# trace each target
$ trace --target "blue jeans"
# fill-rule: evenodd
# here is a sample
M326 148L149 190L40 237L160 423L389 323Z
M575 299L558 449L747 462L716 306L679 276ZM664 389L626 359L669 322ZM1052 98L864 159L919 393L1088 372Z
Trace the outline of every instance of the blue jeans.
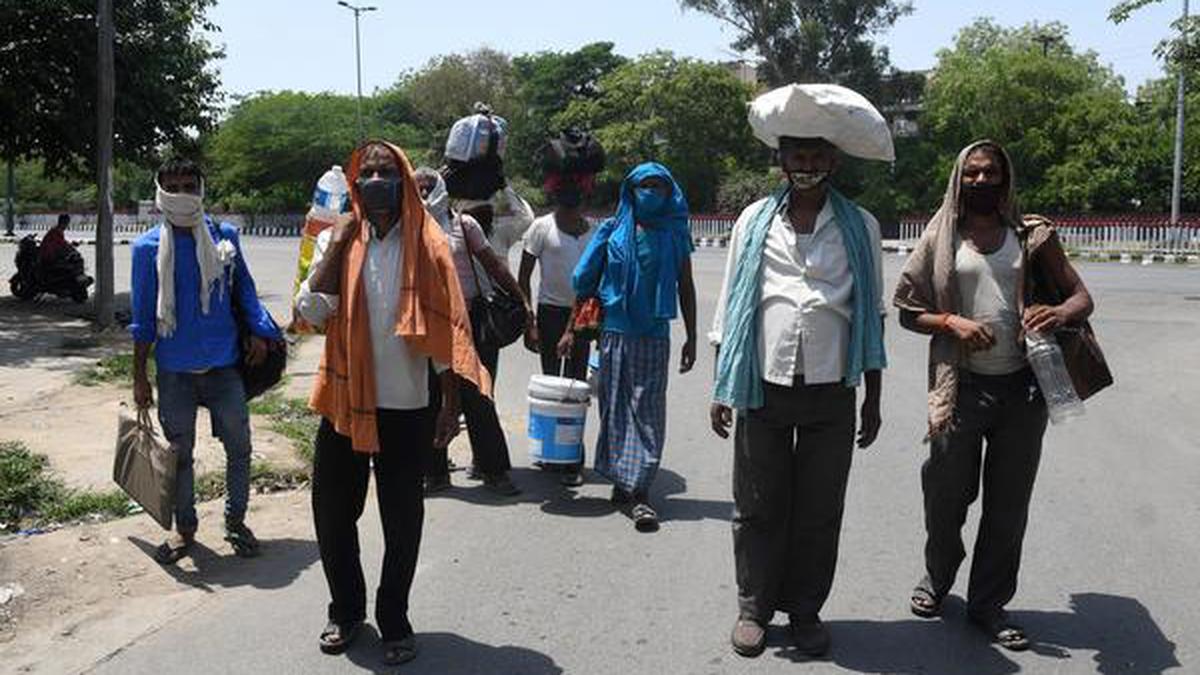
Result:
M234 367L217 368L199 374L158 370L157 377L160 422L166 439L176 453L177 465L175 507L176 529L181 532L194 532L199 524L195 508L194 479L194 456L196 415L198 407L203 406L210 411L213 435L221 440L226 454L226 494L225 517L227 521L242 521L248 506L251 454L251 438L248 409L240 375Z

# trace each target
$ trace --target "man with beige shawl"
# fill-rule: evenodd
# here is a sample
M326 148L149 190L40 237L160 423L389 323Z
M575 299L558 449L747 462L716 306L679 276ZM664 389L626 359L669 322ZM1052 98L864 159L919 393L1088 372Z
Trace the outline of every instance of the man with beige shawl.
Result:
M1026 331L1050 332L1085 319L1093 311L1090 294L1068 261L1054 230L1043 220L1022 221L1017 208L1013 163L997 143L984 140L965 147L956 161L941 208L934 215L904 269L894 297L904 328L931 336L929 366L929 456L922 468L926 532L925 575L911 593L911 611L921 617L936 617L966 554L960 531L982 482L984 499L967 594L967 615L996 642L1009 650L1027 649L1030 643L1022 630L1008 621L1004 608L1015 594L1024 533L1047 420L1047 408L1025 356L1023 337ZM1055 306L1026 303L1028 267L1038 265L1065 294L1066 300Z

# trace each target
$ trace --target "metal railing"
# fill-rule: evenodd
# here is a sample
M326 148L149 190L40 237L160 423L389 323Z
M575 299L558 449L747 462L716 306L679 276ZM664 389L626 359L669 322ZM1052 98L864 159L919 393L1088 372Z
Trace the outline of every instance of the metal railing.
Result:
M1094 216L1060 216L1051 218L1067 252L1087 256L1116 257L1127 255L1200 256L1200 221L1193 219L1186 220L1173 227L1164 216L1139 216L1110 217ZM899 246L913 248L926 227L926 220L901 220L898 229Z

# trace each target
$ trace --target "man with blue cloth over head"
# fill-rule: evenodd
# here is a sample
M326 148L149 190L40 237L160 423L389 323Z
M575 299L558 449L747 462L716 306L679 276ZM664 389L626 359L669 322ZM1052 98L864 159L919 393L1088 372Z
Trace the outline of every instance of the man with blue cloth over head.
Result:
M766 630L776 611L787 612L794 646L804 655L819 656L829 651L830 635L818 617L834 577L846 486L856 433L856 387L867 384L857 423L859 448L873 443L880 427L881 372L884 367L881 230L875 218L829 185L842 153L890 162L895 155L887 124L875 108L859 94L836 85L789 85L764 94L751 104L749 119L755 135L777 151L787 181L771 195L747 207L734 225L723 285L709 339L717 349L716 383L711 411L712 430L727 439L736 409L733 528L739 612L731 637L735 653L752 658L764 650Z
M670 320L682 313L687 336L681 352L679 371L684 374L694 366L696 351L696 299L690 259L692 247L686 198L671 174L663 165L649 161L634 168L622 182L617 214L600 224L576 266L572 281L579 302L598 297L603 307L598 392L601 427L596 448L595 470L614 483L612 498L631 518L637 530L647 532L658 530L658 516L650 504L649 490L662 457L666 426L666 393L670 347ZM570 354L575 337L568 330L558 344L560 357Z

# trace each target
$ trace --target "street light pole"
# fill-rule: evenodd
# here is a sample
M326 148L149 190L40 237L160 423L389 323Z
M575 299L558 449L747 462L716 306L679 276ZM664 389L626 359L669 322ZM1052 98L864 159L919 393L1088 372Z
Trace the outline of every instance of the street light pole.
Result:
M378 10L373 6L354 6L343 0L339 0L337 4L350 10L354 13L355 25L355 42L357 86L357 115L360 140L366 137L362 114L362 90L361 67L360 31L359 22L362 13Z
M1179 45L1177 49L1178 84L1175 137L1171 217L1170 221L1172 226L1177 226L1180 220L1184 142L1186 70L1188 63L1188 25L1189 11L1188 0L1183 0L1183 16L1180 24L1181 32Z

